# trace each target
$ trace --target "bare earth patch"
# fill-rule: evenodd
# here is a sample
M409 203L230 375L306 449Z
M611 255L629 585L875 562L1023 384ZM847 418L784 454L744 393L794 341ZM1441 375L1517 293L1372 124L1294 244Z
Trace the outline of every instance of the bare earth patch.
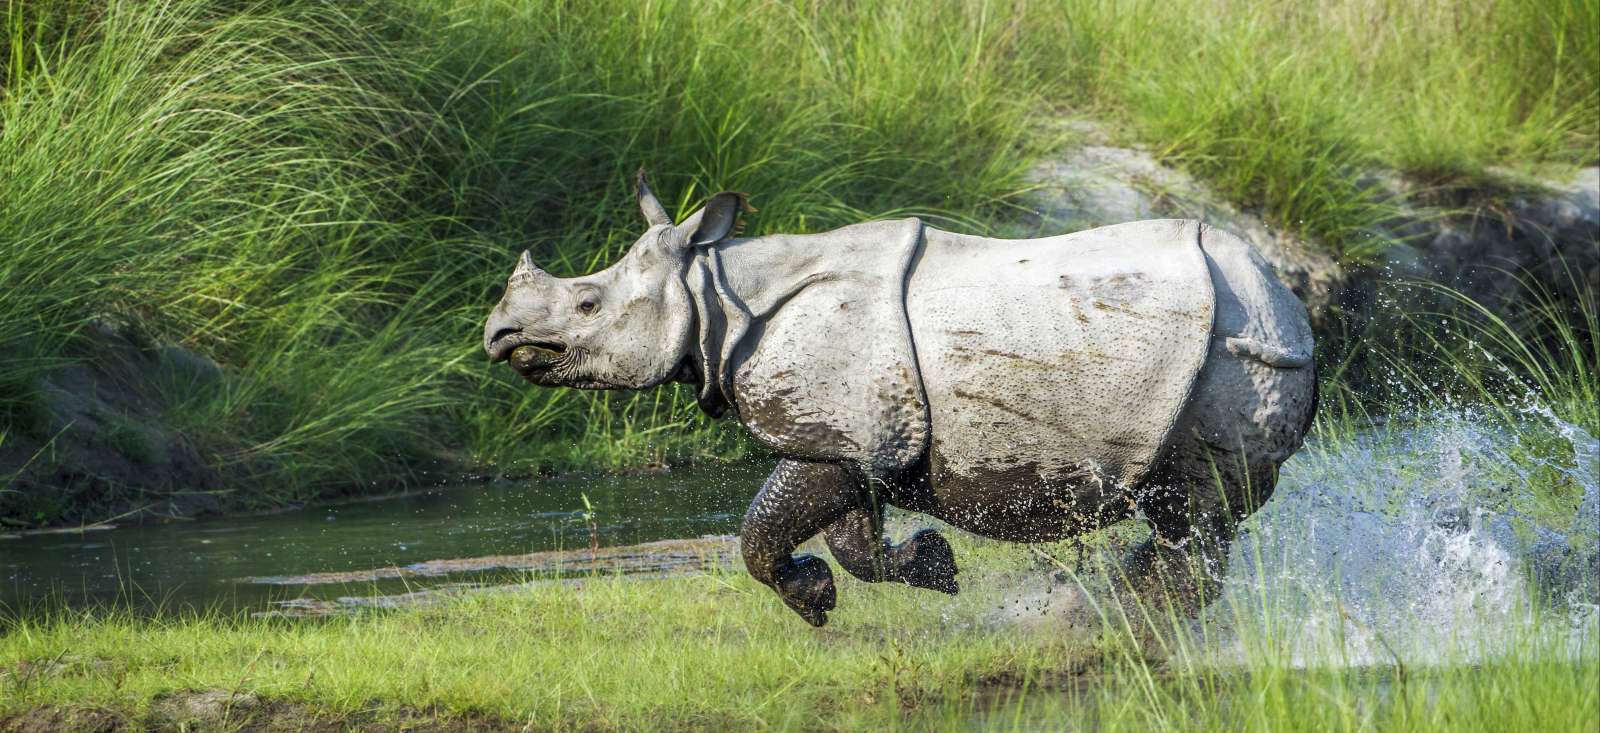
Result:
M41 706L0 720L0 733L118 733L135 730L201 732L258 733L288 732L323 733L358 731L365 733L450 733L522 731L526 725L501 718L476 714L446 713L438 709L376 707L350 712L331 711L296 702L261 699L252 694L218 690L176 692L153 701L145 714L87 706Z
M619 572L633 574L668 573L698 570L727 564L736 550L736 540L725 535L694 539L664 540L634 545L600 548L592 553L587 550L546 551L517 555L496 555L472 558L433 560L405 566L351 571L313 573L289 576L266 576L249 578L248 582L278 585L310 585L359 583L390 579L438 577L454 574L495 570L511 570L544 573L568 573Z
M349 596L334 599L302 598L274 602L267 615L296 616L320 616L363 609L412 607L432 604L467 593L516 590L547 582L581 583L581 576L621 574L643 578L676 576L732 567L738 551L738 540L730 536L709 536L700 538L666 540L588 550L566 550L425 561L406 566L282 576L251 577L244 582L289 586L344 585L408 578L423 579L492 571L526 572L541 578L523 583L450 583L397 594Z

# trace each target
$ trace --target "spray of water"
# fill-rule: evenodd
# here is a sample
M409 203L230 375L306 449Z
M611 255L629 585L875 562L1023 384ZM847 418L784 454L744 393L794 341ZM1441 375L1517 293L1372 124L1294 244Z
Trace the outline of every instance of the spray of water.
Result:
M1597 494L1595 437L1545 411L1508 425L1462 409L1368 430L1346 440L1307 447L1305 455L1288 464L1274 499L1248 523L1235 547L1222 603L1210 611L1211 621L1273 624L1296 663L1378 664L1396 655L1417 664L1478 658L1524 640L1529 632L1562 634L1571 654L1592 647L1600 578L1600 498ZM1555 622L1566 628L1528 628Z
M1265 642L1275 657L1299 666L1463 663L1491 657L1537 636L1574 655L1595 653L1600 621L1600 488L1596 437L1536 407L1511 422L1466 408L1452 408L1370 427L1347 437L1312 441L1286 465L1274 497L1245 523L1234 545L1220 598L1183 631L1190 639L1177 647L1201 651L1208 663L1259 655ZM1031 588L1003 604L1007 623L1037 624L1048 616L1083 618L1090 599L1059 586L1047 594Z

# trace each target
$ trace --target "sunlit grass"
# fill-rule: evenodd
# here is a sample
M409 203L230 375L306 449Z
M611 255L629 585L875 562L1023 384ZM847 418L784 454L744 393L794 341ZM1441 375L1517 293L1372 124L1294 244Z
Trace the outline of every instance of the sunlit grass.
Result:
M840 576L840 605L824 629L807 628L766 589L735 570L653 580L600 576L456 598L434 606L324 619L250 619L218 614L151 618L121 613L59 616L11 623L0 635L0 717L44 705L109 707L139 720L162 696L214 689L306 706L329 716L431 709L445 718L474 714L539 730L906 729L1034 729L1041 724L1112 730L1493 730L1532 725L1546 730L1582 727L1600 700L1600 628L1574 656L1561 611L1544 611L1519 629L1462 626L1463 638L1511 639L1492 652L1422 665L1403 658L1350 667L1336 652L1308 662L1290 650L1298 630L1292 618L1208 620L1197 626L1157 606L1134 609L1131 625L1112 610L1087 630L1011 614L1010 602L1054 571L1017 546L958 538L966 591L954 598L893 586L872 586Z
M773 726L782 729L812 729L860 712L935 699L994 678L1066 668L1086 653L1069 641L981 623L994 590L929 603L928 593L842 580L843 601L832 626L814 633L743 572L715 572L694 577L646 580L602 576L450 601L438 607L322 620L248 620L219 616L143 620L122 614L92 620L70 616L16 625L0 636L0 665L10 670L20 660L56 661L66 668L24 678L7 672L0 680L0 715L33 705L96 702L137 710L161 694L183 690L228 689L348 712L376 702L482 712L548 729L639 729Z
M1594 164L1600 118L1600 7L1585 0L1542 0L1481 3L1355 0L1309 4L1283 0L1189 0L1132 2L1063 2L1035 12L1028 25L1049 23L1065 63L1041 72L1062 86L1069 98L1106 110L1164 157L1194 171L1235 202L1260 209L1272 226L1314 237L1347 258L1369 258L1382 243L1366 234L1393 206L1363 176L1387 168L1429 183L1479 183L1511 170L1536 171L1546 163Z
M477 330L516 251L530 247L549 270L566 274L605 265L639 232L625 174L647 164L679 215L719 187L751 190L762 210L751 230L813 229L889 214L957 215L991 205L1018 190L1032 96L1012 94L1003 81L1015 37L953 3L931 12L906 6L817 15L797 7L727 2L718 10L677 5L432 2L339 9L315 2L241 6L197 0L113 2L5 7L7 76L0 92L0 234L0 413L9 428L45 441L49 419L38 383L55 368L97 356L85 325L109 321L152 341L182 344L223 363L226 379L211 388L177 390L172 420L226 476L251 490L227 495L246 503L279 503L361 486L387 486L445 462L503 466L635 466L740 453L728 430L708 426L685 389L633 397L535 391L481 361Z

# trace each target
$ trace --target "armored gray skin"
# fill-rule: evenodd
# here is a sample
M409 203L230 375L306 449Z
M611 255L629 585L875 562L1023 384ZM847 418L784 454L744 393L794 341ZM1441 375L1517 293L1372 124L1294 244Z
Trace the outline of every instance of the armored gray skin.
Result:
M617 264L592 275L561 280L538 269L525 251L485 326L484 349L534 384L592 389L647 389L673 380L696 385L700 407L715 417L730 411L781 459L749 507L740 534L747 569L811 624L821 626L836 603L832 572L822 559L792 551L820 531L839 565L862 580L957 592L956 565L948 542L935 530L922 530L898 545L883 538L884 508L894 506L930 515L978 535L1021 542L1058 540L1141 514L1155 531L1124 563L1136 580L1167 573L1167 581L1220 576L1237 523L1271 496L1281 464L1300 447L1315 410L1316 382L1306 310L1240 238L1188 220L1141 221L1044 239L1000 240L943 232L914 219L865 223L813 235L731 236L745 203L741 194L721 192L681 224L674 225L640 174L637 195L649 228Z

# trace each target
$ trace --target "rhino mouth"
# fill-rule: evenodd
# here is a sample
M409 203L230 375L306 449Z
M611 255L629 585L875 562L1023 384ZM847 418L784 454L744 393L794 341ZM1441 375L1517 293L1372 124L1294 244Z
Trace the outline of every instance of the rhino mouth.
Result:
M508 329L497 333L491 342L489 352L490 362L511 361L517 352L524 349L529 349L546 354L553 358L558 358L566 354L567 349L565 345L557 341L535 338L523 332Z
M560 365L566 355L566 350L558 345L547 342L532 342L514 347L507 356L507 360L512 369L527 378L549 371Z

